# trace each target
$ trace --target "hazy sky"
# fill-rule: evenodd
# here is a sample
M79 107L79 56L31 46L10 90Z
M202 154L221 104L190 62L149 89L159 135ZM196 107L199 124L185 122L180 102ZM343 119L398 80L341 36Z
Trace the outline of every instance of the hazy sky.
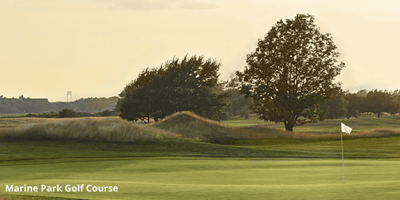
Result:
M342 82L342 88L354 92L360 89L400 89L400 1L396 0L340 0L330 1L312 0L282 0L278 1L256 0L175 0L169 1L165 0L0 0L0 95L15 97L22 95L34 98L45 97L52 101L66 101L66 91L72 91L73 99L91 97L104 97L117 96L128 82L134 79L143 68L158 66L175 56L180 59L186 55L203 55L207 58L212 57L221 61L220 78L227 80L232 72L244 69L246 55L255 50L257 40L264 37L274 24L281 19L293 18L297 14L312 14L315 18L315 22L322 33L331 33L341 55L339 60L346 63L346 67L335 80Z

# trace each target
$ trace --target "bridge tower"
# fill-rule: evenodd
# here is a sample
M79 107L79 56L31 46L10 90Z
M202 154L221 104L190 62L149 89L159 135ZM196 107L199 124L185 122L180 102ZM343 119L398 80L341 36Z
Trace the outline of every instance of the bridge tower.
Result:
M67 91L67 103L70 102L72 102L72 91Z

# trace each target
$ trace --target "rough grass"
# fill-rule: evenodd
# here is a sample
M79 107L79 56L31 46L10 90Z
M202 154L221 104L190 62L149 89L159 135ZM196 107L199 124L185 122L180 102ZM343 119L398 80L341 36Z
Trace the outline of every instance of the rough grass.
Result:
M70 118L32 118L28 117L26 118L0 118L0 130L9 129L10 129L23 125L31 124L36 123L54 121L58 121L67 120Z
M80 118L48 119L32 118L0 119L0 136L7 138L30 139L76 139L98 141L127 142L141 142L158 140L165 137L186 138L214 142L241 139L255 139L276 137L283 138L306 139L325 139L340 138L340 132L332 133L313 133L293 132L267 127L262 125L248 126L232 126L201 117L191 112L178 112L155 124L136 124L128 122L117 117L98 117ZM392 128L378 128L371 131L356 132L351 135L343 134L343 137L377 137L400 136L400 129Z
M180 135L185 138L198 139L202 140L205 139L231 138L236 137L237 133L233 130L231 126L227 125L211 120L201 117L191 112L184 111L186 112L178 112L167 117L154 125L155 127L175 133Z
M13 138L34 140L41 139L75 139L97 141L128 142L140 142L156 140L159 135L148 131L134 124L118 118L103 118L100 117L96 118L87 118L55 120L51 120L28 124L24 126L19 126L10 130L3 130L2 136L6 138Z

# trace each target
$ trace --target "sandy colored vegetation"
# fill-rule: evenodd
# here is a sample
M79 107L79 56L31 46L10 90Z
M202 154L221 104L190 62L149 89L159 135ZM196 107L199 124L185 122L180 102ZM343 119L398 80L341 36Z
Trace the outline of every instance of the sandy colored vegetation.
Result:
M30 139L77 139L101 141L126 142L138 142L149 141L157 139L158 135L149 132L135 124L129 122L118 118L119 117L93 117L89 118L81 118L59 119L21 119L18 124L17 121L11 121L8 123L16 126L7 129L3 129L2 133L3 137L11 138ZM25 126L22 122L28 123Z
M33 139L76 139L100 141L127 142L144 142L158 140L166 137L185 138L206 141L212 141L242 139L256 139L272 137L303 139L325 139L340 138L340 133L307 133L289 132L284 130L274 129L259 125L253 126L232 126L204 118L203 118L191 112L184 112L176 113L155 124L144 124L132 123L117 117L99 117L77 118L51 118L47 119L39 118L13 118L9 119L5 118L0 119L0 136L8 138ZM379 128L371 131L351 133L353 135L343 134L343 137L375 137L400 136L400 129L388 129Z

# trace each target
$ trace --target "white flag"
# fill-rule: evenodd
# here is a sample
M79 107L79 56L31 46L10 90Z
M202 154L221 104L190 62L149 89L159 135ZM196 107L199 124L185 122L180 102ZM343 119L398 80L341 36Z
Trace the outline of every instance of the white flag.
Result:
M344 125L346 124L341 123L341 130L342 132L346 132L346 133L350 134L352 130L352 128L349 128L351 127Z

